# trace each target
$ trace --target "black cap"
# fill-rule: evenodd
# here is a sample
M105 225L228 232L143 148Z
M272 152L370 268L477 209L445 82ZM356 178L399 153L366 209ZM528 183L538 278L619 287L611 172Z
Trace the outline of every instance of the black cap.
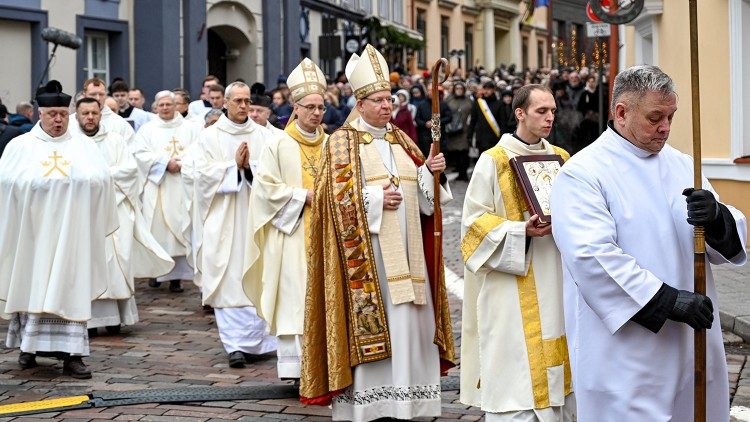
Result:
M487 81L482 84L483 88L490 88L495 89L496 87L495 83L492 81Z
M270 97L266 95L256 94L252 94L251 97L251 103L254 105L263 106L261 107L271 108L271 104L272 102Z
M39 107L68 107L72 98L71 96L62 92L62 85L56 80L50 80L45 86L38 89L36 95L36 100Z
M265 85L259 82L257 82L252 85L250 89L251 95L253 94L257 94L264 95L266 90L266 89Z
M510 89L504 89L501 94L501 96L513 96L513 91Z

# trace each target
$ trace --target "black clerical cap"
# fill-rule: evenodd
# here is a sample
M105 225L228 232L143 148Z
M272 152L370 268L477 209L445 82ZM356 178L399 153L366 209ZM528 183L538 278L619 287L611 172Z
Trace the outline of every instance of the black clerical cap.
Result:
M251 102L253 105L257 105L268 108L271 108L271 104L272 102L270 97L266 95L257 94L253 94L252 96L251 94Z
M56 80L50 80L45 86L38 89L36 95L36 100L39 107L68 107L71 101L71 96L62 92L62 85Z
M256 82L251 86L250 91L251 95L254 94L264 95L266 90L266 89L265 85L259 82Z

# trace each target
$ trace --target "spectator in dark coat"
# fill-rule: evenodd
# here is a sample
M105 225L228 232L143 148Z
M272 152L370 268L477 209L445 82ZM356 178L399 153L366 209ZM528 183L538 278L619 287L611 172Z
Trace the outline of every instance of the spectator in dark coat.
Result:
M424 88L422 85L417 84L411 87L410 94L411 92L410 103L418 108L421 103L426 101L427 99Z
M494 146L499 141L500 133L496 133L491 127L481 109L479 103L480 99L478 97L474 102L471 113L470 121L467 132L467 139L471 145L472 138L476 135L476 146L480 153ZM490 114L499 127L499 113L500 103L495 94L495 82L488 81L483 84L481 91L481 97L487 104Z
M452 116L451 125L445 125L446 135L443 142L445 155L449 165L454 166L458 172L458 176L457 180L468 181L468 176L467 172L469 164L469 143L466 136L469 117L473 106L473 102L466 94L466 87L463 81L458 81L453 86L453 93L446 102L451 110Z
M343 116L341 114L338 110L338 103L334 103L333 101L337 101L337 98L329 92L326 92L324 96L324 103L326 110L321 121L321 125L326 133L330 134L344 124L346 118L348 114Z
M510 88L502 91L501 95L501 99L499 107L499 117L498 122L502 134L507 133L514 133L516 129L517 124L512 106L513 92Z
M418 145L425 156L429 156L430 146L432 142L431 129L432 125L431 120L432 113L431 98L431 92L428 86L428 95L425 101L421 102L417 107L417 112L415 120L417 128ZM442 99L443 86L439 86L440 95L439 104L439 108L441 124L441 139L446 138L445 127L452 119L452 114L450 108Z
M8 114L8 123L20 130L21 133L29 132L34 125L33 119L34 109L32 104L28 102L20 102L16 107L16 114Z
M8 115L7 108L4 104L0 104L0 158L6 146L11 140L17 136L21 135L22 133L18 128L9 125L7 121Z

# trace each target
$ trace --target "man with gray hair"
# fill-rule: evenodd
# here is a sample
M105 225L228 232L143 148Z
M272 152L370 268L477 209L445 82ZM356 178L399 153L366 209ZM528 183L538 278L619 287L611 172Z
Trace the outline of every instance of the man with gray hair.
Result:
M134 154L139 166L141 176L146 180L143 192L143 212L147 225L153 235L175 262L173 270L169 273L149 282L150 287L159 287L161 281L170 281L169 290L174 293L182 292L181 280L193 280L193 271L190 260L190 218L185 201L184 189L181 174L183 156L188 147L196 140L201 127L183 117L176 109L176 97L173 92L166 90L158 92L155 96L157 116L142 126L136 135Z
M190 154L193 170L184 169L183 174L193 179L193 234L196 253L196 281L200 283L202 292L202 304L213 307L220 338L228 355L229 367L241 368L262 355L276 350L276 338L267 334L268 326L257 314L256 310L244 292L242 282L244 265L246 237L253 234L248 225L248 212L251 206L250 192L253 180L265 139L273 137L271 133L250 119L249 110L252 103L249 86L241 82L235 82L228 85L225 91L224 106L226 113L221 115L216 123L203 130Z
M614 119L596 141L569 160L562 168L552 188L551 205L554 215L553 234L563 261L565 318L579 421L618 421L693 420L693 330L707 330L707 421L729 421L727 368L719 323L715 287L710 266L706 265L707 296L693 292L693 226L705 226L707 263L743 265L746 261L745 242L747 231L745 215L732 207L721 203L707 179L703 179L703 189L693 189L692 158L666 144L678 101L672 79L655 66L636 66L621 72L615 80L611 109Z

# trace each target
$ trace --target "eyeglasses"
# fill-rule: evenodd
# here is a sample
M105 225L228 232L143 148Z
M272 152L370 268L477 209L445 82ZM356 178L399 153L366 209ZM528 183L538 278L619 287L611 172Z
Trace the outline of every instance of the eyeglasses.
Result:
M252 102L250 98L234 98L230 100L237 105L243 104L247 105L251 105L253 103Z
M393 97L386 97L379 99L374 99L367 97L363 99L373 102L372 103L383 105L381 104L387 104L389 105L394 103L394 101Z
M316 110L324 114L327 109L325 106L319 105L318 106L311 104L305 105L297 103L297 105L301 107L306 109L309 112L313 112Z

